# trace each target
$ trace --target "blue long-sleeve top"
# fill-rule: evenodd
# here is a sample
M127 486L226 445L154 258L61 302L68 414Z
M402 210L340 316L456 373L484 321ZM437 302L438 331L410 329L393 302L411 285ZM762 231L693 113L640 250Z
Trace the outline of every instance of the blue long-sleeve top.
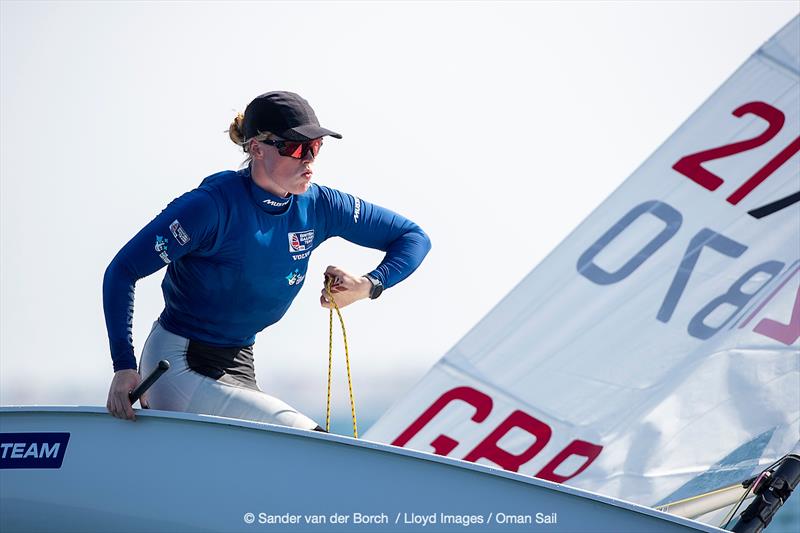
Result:
M311 252L329 237L339 236L360 245L385 251L386 255L377 268L369 273L389 288L406 278L419 266L430 248L430 240L420 227L397 213L328 187L312 184L305 194L282 198L263 190L252 181L249 168L238 171L225 171L208 177L195 189L175 199L120 250L106 270L103 285L104 310L114 370L136 369L132 337L134 289L137 280L167 266L162 288L166 306L158 320L165 329L181 336L215 346L244 346L252 344L257 333L280 319L286 312L304 282Z

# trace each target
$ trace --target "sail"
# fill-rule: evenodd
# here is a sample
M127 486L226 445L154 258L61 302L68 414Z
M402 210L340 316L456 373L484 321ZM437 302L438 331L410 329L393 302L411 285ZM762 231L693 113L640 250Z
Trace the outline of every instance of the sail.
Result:
M415 387L370 428L365 438L502 468L652 506L730 485L753 475L795 447L800 437L800 90L800 18L794 19L748 59L675 133L431 369ZM574 176L576 185L588 177Z

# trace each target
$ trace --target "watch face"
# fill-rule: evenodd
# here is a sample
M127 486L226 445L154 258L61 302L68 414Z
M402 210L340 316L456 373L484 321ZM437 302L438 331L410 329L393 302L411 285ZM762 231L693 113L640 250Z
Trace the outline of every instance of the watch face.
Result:
M383 286L381 282L375 278L371 276L366 276L370 281L372 283L372 287L370 291L370 299L375 299L380 296L383 290Z
M374 299L381 295L381 294L383 290L383 286L382 286L379 281L378 284L374 285L372 289L370 297Z

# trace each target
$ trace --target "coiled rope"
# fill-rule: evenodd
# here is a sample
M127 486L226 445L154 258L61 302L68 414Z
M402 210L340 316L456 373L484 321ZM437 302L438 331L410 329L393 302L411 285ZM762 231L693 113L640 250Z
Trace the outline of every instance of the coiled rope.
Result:
M330 276L326 278L325 286L329 302L332 306L329 310L329 361L328 372L327 395L326 426L326 431L330 432L331 393L332 373L333 333L333 312L335 308L337 314L341 325L343 337L346 361L347 373L353 425L353 432L354 438L358 439L357 425L350 367L349 354L345 325L340 311L331 292L331 286L334 279Z

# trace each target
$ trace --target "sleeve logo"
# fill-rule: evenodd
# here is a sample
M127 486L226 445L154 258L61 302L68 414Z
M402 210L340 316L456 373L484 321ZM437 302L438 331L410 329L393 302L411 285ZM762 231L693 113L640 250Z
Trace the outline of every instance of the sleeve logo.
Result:
M360 217L361 206L361 202L359 198L357 197L353 197L355 198L354 211L353 215L354 223L358 223L359 215Z
M157 234L154 248L156 252L158 252L160 258L168 265L171 261L168 255L167 248L168 250L168 239Z
M188 233L183 229L179 221L176 219L170 224L169 228L177 241L182 246L187 244L190 240Z

